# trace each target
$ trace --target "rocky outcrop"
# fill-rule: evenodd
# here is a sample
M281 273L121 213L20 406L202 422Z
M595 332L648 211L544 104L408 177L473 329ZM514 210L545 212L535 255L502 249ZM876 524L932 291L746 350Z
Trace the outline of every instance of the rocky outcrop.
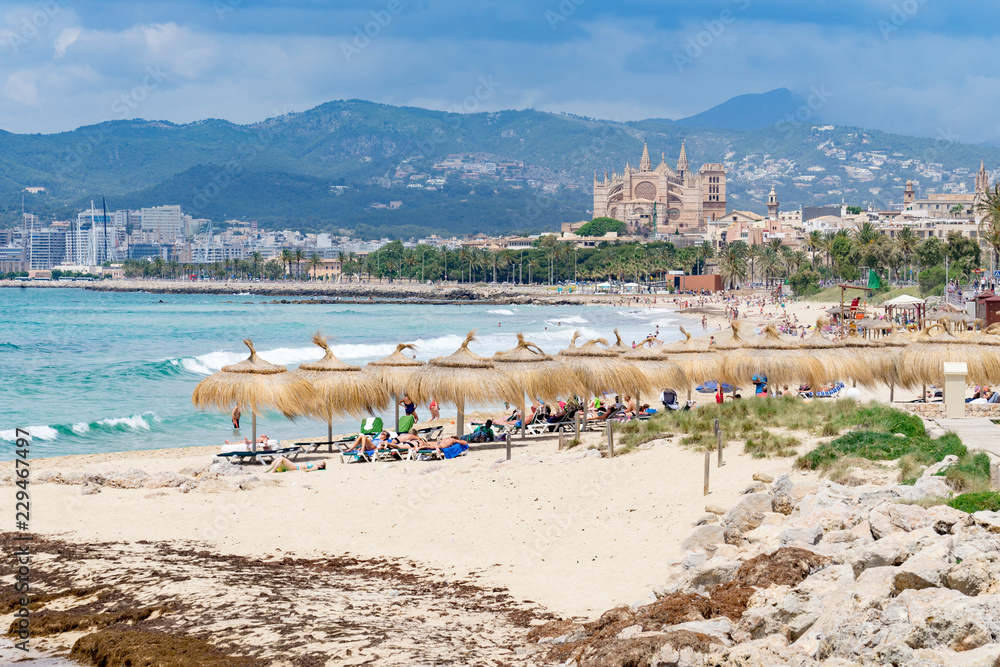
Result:
M995 667L1000 664L1000 513L982 512L970 515L943 505L921 506L951 493L932 466L915 485L848 486L830 482L797 484L785 474L764 489L745 495L714 524L700 525L685 543L686 556L667 563L668 581L654 591L657 599L653 604L612 610L593 623L574 625L572 634L564 631L550 658L562 665L764 667L774 665L948 665Z

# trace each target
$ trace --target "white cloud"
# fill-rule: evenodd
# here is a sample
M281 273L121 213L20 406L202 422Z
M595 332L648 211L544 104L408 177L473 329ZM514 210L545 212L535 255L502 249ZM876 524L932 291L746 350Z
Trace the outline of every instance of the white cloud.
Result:
M79 27L70 27L62 30L55 41L54 48L54 58L61 58L66 54L66 50L78 39L82 31Z
M2 88L2 92L5 97L19 105L33 106L37 103L39 95L38 89L35 83L33 73L26 70L20 70L9 75Z

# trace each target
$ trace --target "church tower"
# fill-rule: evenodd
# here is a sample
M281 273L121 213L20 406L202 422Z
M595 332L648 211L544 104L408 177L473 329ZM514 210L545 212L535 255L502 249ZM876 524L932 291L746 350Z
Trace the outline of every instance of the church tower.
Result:
M676 170L677 176L681 179L681 183L685 180L689 166L685 144L682 140L682 144Z
M778 218L780 202L778 201L775 189L773 185L768 196L767 206L768 212L768 218L771 220L777 220Z
M979 205L988 196L990 188L990 182L989 173L985 168L985 164L982 160L980 169L975 178L975 189L973 205L973 211L977 222L981 222L986 213L979 211Z
M904 191L903 208L904 211L908 209L906 208L915 202L915 192L914 185L912 181L907 181Z
M644 146L639 169L640 173L648 173L652 171L651 162L648 149L648 144L644 142Z

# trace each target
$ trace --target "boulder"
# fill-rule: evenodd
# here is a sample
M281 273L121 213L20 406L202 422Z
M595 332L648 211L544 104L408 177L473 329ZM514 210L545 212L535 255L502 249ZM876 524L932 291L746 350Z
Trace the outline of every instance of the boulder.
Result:
M748 495L746 494L765 492L767 488L766 484L762 482L758 481L754 481L746 487L741 491L741 495Z
M774 482L774 476L762 472L758 472L753 475L752 479L755 481L760 482L767 484L770 484Z
M127 489L135 489L142 488L146 479L150 476L144 470L133 468L124 472L111 474L107 477L106 486Z
M811 526L813 527L786 530L781 533L779 540L782 545L805 545L812 546L818 544L823 537L824 531L822 527L818 525Z
M721 525L714 524L699 527L695 530L686 538L682 544L682 548L685 552L697 549L703 549L709 545L723 544L725 540L725 531Z
M778 493L773 496L771 506L772 504L772 511L786 516L791 515L794 509L794 501L788 493Z
M920 500L938 498L950 498L954 495L954 491L947 483L943 477L932 477L924 476L919 478L911 488L912 493L906 495L907 499Z
M950 538L945 538L939 542L928 546L918 551L898 567L893 579L895 593L910 589L915 590L943 586L947 575L953 564L952 547Z
M212 463L207 472L213 474L221 476L242 476L248 474L245 470L245 466L230 463L227 461L218 461L213 463Z
M188 478L177 473L169 472L165 472L156 474L144 479L143 484L144 488L175 488L180 486L186 482Z
M742 564L742 561L717 558L713 558L691 570L688 577L688 584L685 591L703 594L719 585L727 583L733 579Z
M918 506L885 503L874 508L869 514L868 518L873 538L879 540L893 533L901 531L908 532L933 525L934 521L927 511Z
M100 493L101 487L95 484L92 484L86 481L81 487L81 495L91 495L95 494Z
M798 484L794 484L788 493L795 502L799 502L808 496L818 493L819 485L816 483L800 483Z
M954 455L947 455L940 461L926 468L921 474L922 478L933 476L958 462L958 457Z
M996 591L990 589L1000 587L1000 561L995 554L977 554L970 558L962 560L951 567L944 577L943 584L947 587L969 596L976 596L986 593Z
M48 470L43 470L32 475L31 481L36 484L45 483L62 483L62 477L60 471Z
M82 484L85 480L85 474L81 472L64 472L61 476L61 483L69 485L77 485Z
M700 526L714 523L718 523L719 519L718 515L710 513L705 513L698 518L694 523L695 526Z
M101 486L105 485L107 481L104 475L93 473L84 473L84 483L90 484L96 486Z
M737 529L742 532L758 527L762 521L763 513L771 511L771 496L766 493L751 493L743 497L736 505L726 512L724 519L725 526Z
M787 473L783 473L772 483L771 493L775 495L785 494L789 494L795 485L791 478Z
M952 533L955 526L963 523L967 520L968 515L961 511L945 505L937 505L927 509L927 513L934 521L933 526L935 531L939 534L945 534Z
M981 511L973 514L972 517L975 524L980 527L985 529L991 533L1000 533L1000 512Z
M985 596L969 597L957 591L939 588L921 590L906 590L888 605L887 612L899 607L912 626L903 641L912 648L949 649L959 652L967 651L995 643L1000 634L1000 596Z
M705 513L710 513L721 516L727 514L725 509L715 505L709 505L705 507Z
M663 628L661 632L670 633L681 631L687 631L709 636L717 639L719 643L725 646L732 646L731 634L734 630L734 626L731 620L723 616L707 620L686 622L669 626Z

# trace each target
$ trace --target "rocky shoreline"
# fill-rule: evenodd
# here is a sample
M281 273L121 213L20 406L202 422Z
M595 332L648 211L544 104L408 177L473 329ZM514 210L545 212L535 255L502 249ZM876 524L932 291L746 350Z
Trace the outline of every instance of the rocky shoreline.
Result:
M668 562L669 582L656 590L653 603L611 609L594 622L554 621L533 629L528 640L548 649L549 663L572 667L648 666L653 667L764 667L793 664L798 667L862 665L996 667L1000 664L1000 513L985 511L969 514L939 503L954 493L937 472L956 462L953 456L926 469L914 485L846 486L825 480L818 483L797 483L787 474L773 481L762 476L744 491L742 501L727 510L710 506L685 544L685 557Z
M37 282L26 283L10 280L1 280L0 288L76 288L104 292L140 292L159 294L247 295L277 297L291 297L296 300L283 299L269 303L392 303L423 304L478 303L492 305L520 305L535 304L558 305L578 305L582 302L579 296L560 295L535 288L494 287L481 285L459 286L424 285L400 283L370 283L208 282L124 280L87 283Z

